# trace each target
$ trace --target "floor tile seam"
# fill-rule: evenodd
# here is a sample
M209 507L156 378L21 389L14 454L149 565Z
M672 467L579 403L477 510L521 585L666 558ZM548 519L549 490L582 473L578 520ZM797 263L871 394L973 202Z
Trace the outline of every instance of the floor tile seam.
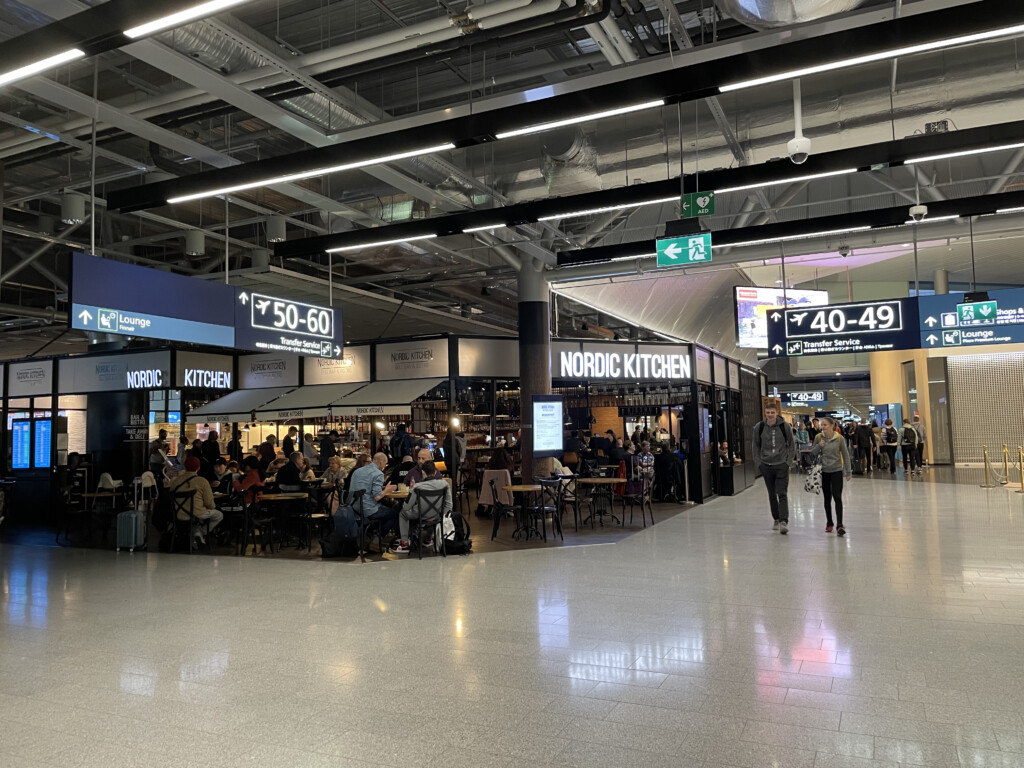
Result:
M855 731L844 730L841 718L840 727L840 732L855 735L869 735L875 738L895 739L903 741L916 741L922 743L956 747L960 746L957 742L941 741L933 739L916 736L912 738L901 736L886 736L879 734L860 734ZM987 736L991 736L991 741L997 744L999 743L994 730L987 730L980 727L956 725L954 723L953 728L964 728L979 732ZM931 722L927 721L913 720L912 723L926 723L930 725L950 725L948 724ZM867 717L882 717L875 715L865 715L862 713L844 713L842 714L861 715ZM888 718L889 721L896 720L905 720L910 718Z

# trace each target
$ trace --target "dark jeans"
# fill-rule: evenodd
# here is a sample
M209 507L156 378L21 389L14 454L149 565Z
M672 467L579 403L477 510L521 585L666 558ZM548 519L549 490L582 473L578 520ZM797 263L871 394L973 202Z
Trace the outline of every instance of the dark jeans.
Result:
M919 469L923 466L924 444L923 442L919 442L917 446L917 465Z
M382 505L375 511L366 516L368 521L380 521L381 525L381 539L390 530L399 531L399 513L397 509L388 507Z
M788 522L789 513L788 506L789 465L767 465L761 464L761 470L769 496L771 513L774 520Z
M903 464L905 472L909 472L918 469L920 465L918 457L918 446L914 445L901 445L903 457Z
M896 462L895 457L897 449L897 445L886 445L882 447L888 457L890 473L895 475L896 469Z
M842 494L844 482L843 471L822 473L822 490L827 521L828 525L833 525L832 504L834 498L836 515L835 521L838 526L843 526L843 507Z

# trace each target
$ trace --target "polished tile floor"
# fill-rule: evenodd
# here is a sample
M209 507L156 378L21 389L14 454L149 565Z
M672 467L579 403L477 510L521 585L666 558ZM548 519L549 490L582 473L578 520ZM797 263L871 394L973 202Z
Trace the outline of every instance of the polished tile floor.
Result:
M825 536L820 501L796 489L789 537L774 535L761 488L692 509L614 544L357 565L12 546L0 547L0 766L279 766L622 767L877 768L907 764L970 768L1020 768L1024 761L1024 496L967 485L857 478L848 489L848 538Z

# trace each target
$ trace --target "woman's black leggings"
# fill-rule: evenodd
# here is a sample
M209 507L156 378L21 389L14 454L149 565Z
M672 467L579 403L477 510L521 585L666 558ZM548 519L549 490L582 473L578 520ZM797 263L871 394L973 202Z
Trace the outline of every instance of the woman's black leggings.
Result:
M834 498L835 504L835 524L843 527L843 506L842 495L844 480L842 471L822 473L822 490L827 521L829 525L833 525L832 504Z

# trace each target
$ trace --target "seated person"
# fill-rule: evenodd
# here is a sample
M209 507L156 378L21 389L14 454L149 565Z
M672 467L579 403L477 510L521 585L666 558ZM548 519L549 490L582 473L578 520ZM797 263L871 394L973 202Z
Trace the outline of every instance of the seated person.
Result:
M326 486L336 486L342 483L348 474L342 466L342 459L338 456L333 456L328 459L328 467L321 479L322 484Z
M389 483L397 485L405 483L406 478L408 474L416 465L411 456L404 456L398 464L393 469L389 479Z
M290 460L283 465L277 472L276 477L276 482L279 489L283 492L292 492L303 490L301 472L304 456L300 451L296 451L291 454Z
M172 493L179 492L196 491L190 501L192 517L196 520L191 534L200 543L205 544L205 532L211 532L223 519L223 513L215 507L212 490L208 481L197 474L200 468L200 460L194 456L189 456L185 462L183 471L170 481L169 489ZM178 510L177 517L179 521L186 521L190 518L186 512Z
M444 489L445 493L442 509L444 515L451 513L453 506L451 495L447 481L438 476L435 464L431 461L426 461L421 468L423 479L417 482L410 492L409 498L402 508L399 517L400 540L392 549L396 554L407 553L409 549L409 543L410 521L420 519L428 510L427 503L418 498L417 494L424 490L434 491Z
M431 451L427 448L422 448L416 451L415 464L408 472L405 478L405 484L411 487L415 484L422 481L424 477L422 470L423 465L427 462L432 461L432 456Z
M213 465L213 479L210 483L212 490L216 493L227 493L230 489L233 476L229 470L226 460L221 457L216 460Z
M304 482L313 482L317 479L308 458L304 456L300 473L301 479Z
M651 442L648 440L642 442L640 450L638 454L638 458L641 470L648 474L652 474L654 469L655 458L651 451Z
M626 452L623 446L623 441L620 439L616 439L613 447L608 451L605 463L612 466L618 466L620 462L624 461L626 456Z
M342 449L340 459L342 469L349 475L356 468L357 460L351 448L345 447L347 448Z
M276 481L276 476L282 467L283 467L290 462L287 458L277 458L267 466L266 473L267 480L272 481Z
M245 493L245 499L246 503L252 503L259 500L260 493L264 486L264 482L260 472L260 460L254 456L249 456L244 459L243 464L245 468L245 473L242 478L233 480L233 486L234 490Z
M378 453L373 456L372 461L356 469L350 476L350 486L346 499L347 503L344 508L339 508L338 514L342 514L342 509L346 509L348 514L356 514L357 510L353 504L353 497L360 490L366 491L363 498L363 510L368 521L381 521L381 536L398 527L397 512L386 502L385 494L396 490L396 486L389 484L385 485L383 470L387 463L387 456L383 453Z

